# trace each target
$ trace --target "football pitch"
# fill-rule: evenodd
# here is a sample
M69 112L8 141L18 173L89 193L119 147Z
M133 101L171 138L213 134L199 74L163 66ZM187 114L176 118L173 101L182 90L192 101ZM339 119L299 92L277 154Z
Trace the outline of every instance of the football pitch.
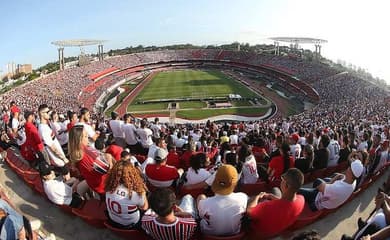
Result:
M136 98L135 102L140 101L145 101L163 99L188 98L220 97L225 97L230 94L238 94L245 98L246 97L256 97L256 94L240 83L218 71L185 70L181 70L177 71L163 72L158 73Z
M173 70L175 71L158 72L141 91L128 107L128 112L145 114L150 113L169 113L168 106L169 102L176 102L178 106L176 115L179 117L195 119L204 118L223 114L250 115L261 115L267 111L269 107L262 107L258 105L253 105L253 99L256 98L264 102L263 98L251 90L241 83L219 71L213 70ZM206 98L221 99L229 96L229 94L241 95L242 99L229 101L233 106L230 108L216 109L208 108L207 102L201 100Z

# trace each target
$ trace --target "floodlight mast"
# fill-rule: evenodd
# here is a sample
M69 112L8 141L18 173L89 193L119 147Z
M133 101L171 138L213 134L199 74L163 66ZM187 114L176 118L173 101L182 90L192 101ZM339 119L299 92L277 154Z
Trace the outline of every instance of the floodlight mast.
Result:
M298 49L300 43L301 44L314 44L315 48L315 53L317 57L321 56L321 52L322 44L326 43L329 41L322 39L313 38L301 37L272 37L274 38L269 38L274 41L275 49L275 55L279 55L280 51L279 50L279 42L284 42L289 43L291 44L293 48Z
M81 39L74 39L70 40L63 40L55 41L51 42L53 45L58 46L58 53L60 68L60 70L64 70L65 65L64 58L64 48L67 47L79 47L82 54L84 53L83 48L83 46L97 45L98 47L98 55L99 61L103 61L103 52L104 54L103 47L103 43L107 41L105 40L101 40Z

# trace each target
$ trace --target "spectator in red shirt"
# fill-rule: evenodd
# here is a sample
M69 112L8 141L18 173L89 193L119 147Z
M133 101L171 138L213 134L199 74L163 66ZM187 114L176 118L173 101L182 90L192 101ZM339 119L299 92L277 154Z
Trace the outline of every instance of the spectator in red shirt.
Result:
M88 185L91 189L99 194L105 194L105 180L108 172L112 165L112 156L109 154L102 154L97 150L89 145L88 139L88 135L83 125L75 125L71 130L69 134L69 147L70 159L74 165L79 170L81 175L86 181Z
M122 153L124 149L120 146L116 145L114 140L113 137L109 137L107 144L108 145L107 147L104 141L104 136L104 135L100 135L95 142L95 148L101 151L112 155L113 158L117 161L121 160L121 153ZM102 136L103 136L103 137L99 137Z
M191 143L188 143L186 150L181 156L180 159L180 164L183 169L183 170L187 171L190 166L190 160L191 156L196 154L196 144L193 142L189 142Z
M71 111L69 111L68 114L68 118L70 122L67 124L67 128L68 132L70 131L73 126L77 123L78 119L78 117L76 113Z
M16 113L16 112L20 113L20 109L19 108L16 104L15 101L11 101L10 106L10 110L11 114Z
M290 168L294 167L294 162L293 158L289 155L290 145L289 147L288 143L283 143L280 150L280 155L272 158L269 164L268 172L269 178L272 182L272 180L280 179L281 175L287 171Z
M175 167L166 165L168 152L164 149L162 148L158 148L155 153L155 158L154 156L155 164L148 164L145 169L145 173L148 179L148 180L153 186L158 187L167 187L171 186L174 182L176 180L180 177L184 170L180 169L176 169Z
M26 141L21 147L21 155L34 166L40 161L43 161L47 159L47 162L49 162L48 157L45 151L44 150L44 145L39 135L38 130L35 124L34 125L35 119L35 117L34 112L30 111L26 111L24 115L26 121L25 125Z
M276 235L294 223L304 208L305 200L303 196L297 194L297 192L304 182L304 177L301 171L295 168L291 168L285 173L281 177L282 180L279 191L275 191L275 194L262 192L249 201L248 205L247 212L251 220L250 231L249 231L251 239L268 238Z
M167 146L168 150L167 163L168 165L173 166L177 168L180 168L180 161L179 156L176 151L176 146L174 145L169 145Z

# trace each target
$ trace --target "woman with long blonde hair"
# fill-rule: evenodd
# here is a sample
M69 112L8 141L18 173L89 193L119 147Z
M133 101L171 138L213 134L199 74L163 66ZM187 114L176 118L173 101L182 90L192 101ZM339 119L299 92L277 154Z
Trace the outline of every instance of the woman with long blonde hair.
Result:
M69 135L68 148L70 159L73 165L79 170L81 175L86 181L89 187L94 191L101 195L105 193L104 189L105 185L105 180L108 171L112 165L112 156L108 154L104 154L92 147L88 143L88 134L84 129L84 125L76 125L70 130Z
M148 202L146 196L147 189L140 170L129 161L122 160L115 163L113 167L109 172L105 182L106 200L106 204L111 225L121 228L133 228L138 226L141 218L141 211L144 211L148 209Z

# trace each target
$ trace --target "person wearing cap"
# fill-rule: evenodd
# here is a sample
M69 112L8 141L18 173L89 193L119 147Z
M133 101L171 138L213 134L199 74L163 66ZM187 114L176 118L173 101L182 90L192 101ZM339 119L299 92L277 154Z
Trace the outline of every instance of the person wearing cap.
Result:
M312 211L315 211L323 209L335 209L346 201L351 195L355 189L356 185L356 179L362 175L364 168L363 163L359 160L352 160L350 165L344 174L336 173L333 178L318 179L314 181L313 188L302 188L297 192L304 196Z
M227 131L223 131L222 134L222 136L220 138L220 144L223 144L225 142L229 143L230 139L227 135Z
M40 119L40 123L38 129L39 135L43 142L46 150L50 159L50 163L54 165L59 167L63 167L63 166L70 161L66 157L60 144L56 137L55 132L51 129L50 125L50 114L51 110L49 108L46 104L41 104L38 109Z
M43 181L43 185L44 191L47 196L49 200L56 204L61 205L67 205L73 208L78 208L82 205L84 200L82 196L86 193L89 188L85 180L81 182L74 178L70 178L69 171L63 173L63 179L57 179L54 171L54 167L49 165L45 162L40 162L38 166L40 175ZM64 170L67 168L63 168Z
M301 146L298 142L300 138L299 134L295 133L290 136L290 152L294 162L295 162L295 159L300 157L301 155L301 150L302 152Z
M211 186L212 190L216 196L207 198L203 194L198 196L197 203L198 212L199 212L201 232L208 235L214 235L221 236L234 235L239 233L241 229L241 220L246 210L247 206L248 196L244 193L233 193L238 181L238 174L236 168L227 164L219 167L215 175L215 178Z
M169 187L173 185L174 181L178 179L184 171L181 169L177 169L174 167L166 164L168 152L162 148L158 148L155 152L154 159L155 163L150 164L146 165L145 170L145 174L150 184L156 187Z
M282 175L281 180L280 189L277 189L276 194L262 192L251 199L248 203L247 212L251 220L249 233L252 239L267 238L276 235L294 223L304 208L305 200L302 195L297 194L297 192L304 182L304 177L302 172L298 169L294 168L290 168L287 172Z

